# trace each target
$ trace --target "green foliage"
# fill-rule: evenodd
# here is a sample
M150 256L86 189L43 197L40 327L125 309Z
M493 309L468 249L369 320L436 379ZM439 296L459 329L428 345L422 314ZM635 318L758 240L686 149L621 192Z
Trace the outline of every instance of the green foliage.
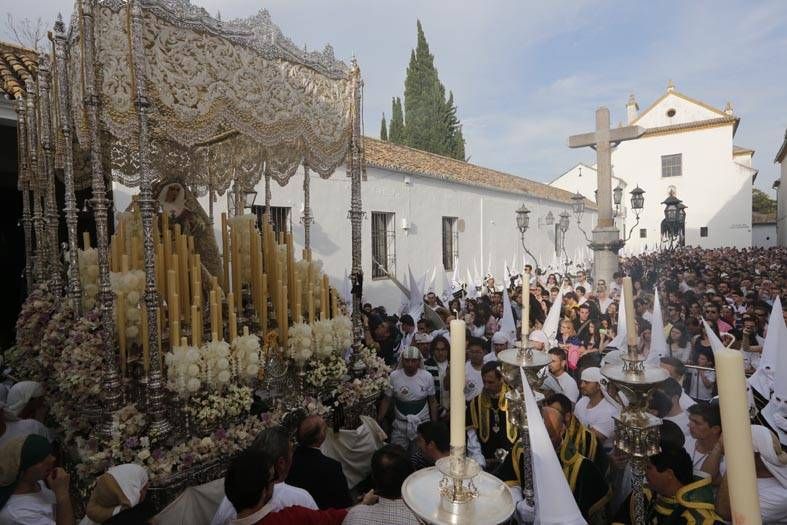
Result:
M398 144L404 144L404 120L401 99L395 96L392 100L392 114L389 131L389 141Z
M776 213L777 209L777 202L759 189L753 188L752 191L752 211L757 213L770 214Z
M384 112L383 114L381 124L380 136L380 140L384 141L388 141L388 134L386 121Z
M446 96L446 90L440 80L420 22L417 21L417 46L411 53L410 62L407 69L404 92L404 109L398 97L393 99L389 136L389 141L442 155L464 160L464 151L465 145L460 122L457 116L457 109L451 92Z

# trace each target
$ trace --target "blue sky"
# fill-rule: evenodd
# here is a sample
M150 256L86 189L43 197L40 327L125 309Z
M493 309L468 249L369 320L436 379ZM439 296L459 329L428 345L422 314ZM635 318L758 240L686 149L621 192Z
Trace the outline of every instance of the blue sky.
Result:
M671 78L679 91L720 108L729 100L741 121L734 143L755 149L754 166L760 170L756 186L768 191L779 172L772 160L783 139L787 118L787 1L665 1L647 2L588 0L538 2L507 0L472 1L276 0L257 2L246 0L193 0L213 14L220 10L223 18L249 16L261 8L268 9L273 19L296 44L315 49L330 43L340 59L357 55L365 81L365 132L377 137L382 113L390 114L390 97L402 94L406 67L415 39L416 18L421 20L443 84L453 91L463 125L471 162L547 183L578 161L593 162L593 151L569 150L566 145L568 135L591 130L596 106L608 105L614 124L625 119L625 103L632 92L643 109L663 93ZM0 0L0 12L10 12L18 18L43 16L50 23L57 10L70 13L73 0L39 0L29 3Z

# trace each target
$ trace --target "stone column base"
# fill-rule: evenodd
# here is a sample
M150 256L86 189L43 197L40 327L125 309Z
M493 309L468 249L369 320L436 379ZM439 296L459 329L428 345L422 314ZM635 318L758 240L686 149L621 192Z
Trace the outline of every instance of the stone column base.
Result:
M597 228L592 231L592 241L589 246L594 251L594 265L593 274L594 282L598 282L599 279L605 280L608 286L613 280L613 274L619 270L618 259L618 252L624 243L620 238L619 230L615 227L607 227Z

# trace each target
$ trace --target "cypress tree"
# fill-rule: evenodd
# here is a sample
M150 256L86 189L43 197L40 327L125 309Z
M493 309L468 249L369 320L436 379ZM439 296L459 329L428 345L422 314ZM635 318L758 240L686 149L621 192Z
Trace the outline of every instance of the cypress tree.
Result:
M434 64L434 58L429 49L420 21L417 21L417 47L412 50L405 81L404 99L404 123L402 141L394 139L394 121L396 114L392 115L390 139L392 142L403 143L411 147L464 160L464 140L461 133L461 126L456 114L457 110L451 93L446 101L445 88L441 82ZM393 110L396 111L396 101Z
M383 113L381 124L380 136L380 140L384 141L388 141L388 135L385 114Z
M392 114L388 136L390 142L398 144L404 144L404 122L401 99L395 96L392 100Z

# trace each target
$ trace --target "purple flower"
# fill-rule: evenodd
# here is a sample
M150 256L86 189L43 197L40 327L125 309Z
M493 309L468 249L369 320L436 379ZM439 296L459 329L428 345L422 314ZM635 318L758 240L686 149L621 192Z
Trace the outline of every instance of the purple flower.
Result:
M226 433L225 429L221 428L219 428L214 432L213 437L217 439L225 439L226 437Z
M153 450L151 455L156 461L160 460L164 457L164 453L163 449L159 448L158 448L154 450Z
M123 445L127 448L136 448L139 444L139 440L136 436L132 436L127 439Z

